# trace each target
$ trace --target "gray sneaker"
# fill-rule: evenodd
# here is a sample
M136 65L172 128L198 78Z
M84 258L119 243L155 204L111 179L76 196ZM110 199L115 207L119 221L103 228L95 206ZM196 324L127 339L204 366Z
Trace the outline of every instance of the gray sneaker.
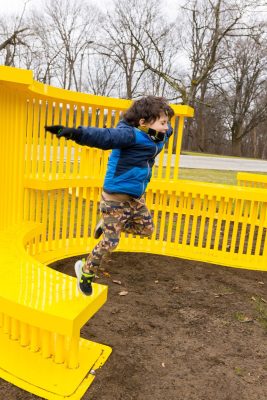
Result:
M75 264L75 273L77 277L77 287L80 292L85 295L88 296L92 295L92 282L95 276L94 272L90 270L89 273L83 272L83 267L85 264L85 260L78 260Z

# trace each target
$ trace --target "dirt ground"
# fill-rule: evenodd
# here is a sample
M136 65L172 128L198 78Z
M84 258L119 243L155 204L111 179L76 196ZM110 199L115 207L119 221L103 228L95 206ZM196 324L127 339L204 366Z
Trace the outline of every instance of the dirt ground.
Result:
M109 345L113 348L113 352L103 367L97 371L95 380L82 399L85 400L267 400L267 273L240 270L175 258L144 254L124 253L114 253L109 261L104 262L104 271L100 273L98 282L109 285L109 294L107 304L82 328L81 337ZM40 398L0 380L0 400L36 400ZM74 259L67 259L53 266L61 271L73 275ZM123 291L128 291L125 296L118 295Z

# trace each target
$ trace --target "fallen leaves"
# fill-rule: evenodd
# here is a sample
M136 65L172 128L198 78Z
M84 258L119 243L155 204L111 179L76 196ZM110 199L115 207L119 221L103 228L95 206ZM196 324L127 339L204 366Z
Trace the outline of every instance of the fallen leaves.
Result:
M244 313L240 312L236 312L234 316L235 316L235 319L242 323L247 323L254 322L254 320L250 317L246 316Z
M126 296L128 293L128 291L124 291L126 290L119 292L118 294L121 296Z
M221 293L216 293L213 295L217 298L222 296L231 295L235 293L233 292L225 292Z
M267 303L267 300L263 299L265 298L260 297L257 299L253 296L252 295L251 300L252 300L256 302L256 301L260 301L264 303Z
M117 280L112 280L112 282L116 284L121 285L121 281Z

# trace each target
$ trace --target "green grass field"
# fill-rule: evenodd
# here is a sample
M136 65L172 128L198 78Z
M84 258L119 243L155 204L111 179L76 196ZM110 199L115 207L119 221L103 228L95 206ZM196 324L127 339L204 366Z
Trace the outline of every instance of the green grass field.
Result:
M182 179L198 181L215 183L233 185L237 185L237 179L236 179L238 171L217 170L205 169L199 169L183 168L179 168L179 178ZM267 175L267 173L261 172L253 172L254 174Z
M217 170L203 169L181 168L180 167L179 174L179 178L182 179L199 181L216 183L232 185L236 185L237 183L236 177L237 173L236 171Z

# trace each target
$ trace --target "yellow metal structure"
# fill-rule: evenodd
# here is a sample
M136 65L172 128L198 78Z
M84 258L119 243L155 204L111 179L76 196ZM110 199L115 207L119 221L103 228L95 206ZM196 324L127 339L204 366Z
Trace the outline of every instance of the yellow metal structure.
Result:
M124 110L129 107L131 101L82 94L51 87L34 81L32 72L8 67L0 67L0 182L1 186L0 207L0 276L0 377L46 399L80 399L94 378L90 371L98 369L105 361L112 350L107 346L80 339L80 329L101 307L106 300L108 290L105 286L94 284L94 296L87 298L78 294L75 279L47 267L52 261L89 252L96 242L93 236L93 229L99 217L98 205L109 152L81 146L45 133L43 125L58 124L69 126L85 125L114 127ZM267 194L266 189L242 185L234 186L179 180L179 158L185 117L193 117L193 109L183 105L174 105L175 117L172 121L174 132L165 150L158 158L146 196L146 202L153 215L155 231L151 239L122 234L118 250L154 253L209 262L233 267L260 270L267 270L266 238L267 226Z
M237 175L237 184L241 186L251 187L258 188L267 188L267 175L252 173L242 172L238 172Z

